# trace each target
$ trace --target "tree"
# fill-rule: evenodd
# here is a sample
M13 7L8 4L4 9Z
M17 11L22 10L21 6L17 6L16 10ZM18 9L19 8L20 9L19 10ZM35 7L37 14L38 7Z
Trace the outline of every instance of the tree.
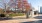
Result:
M0 9L0 14L3 14L4 12L4 10L2 9Z

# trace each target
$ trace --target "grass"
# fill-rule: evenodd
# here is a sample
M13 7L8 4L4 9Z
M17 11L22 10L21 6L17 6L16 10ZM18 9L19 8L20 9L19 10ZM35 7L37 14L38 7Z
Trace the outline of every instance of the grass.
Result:
M16 13L18 14L13 13L15 14L9 14L10 17L19 16L24 16L24 14L22 13Z

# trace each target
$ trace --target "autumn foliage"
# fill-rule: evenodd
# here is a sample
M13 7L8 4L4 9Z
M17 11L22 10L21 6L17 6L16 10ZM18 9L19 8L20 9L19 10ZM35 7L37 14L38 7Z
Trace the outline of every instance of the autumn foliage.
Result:
M12 3L10 4L13 5L14 9L16 6L19 8L25 8L27 13L28 10L30 10L30 4L26 1L28 0L16 0L15 2L13 0L12 1L10 0L10 3L8 4ZM13 2L14 2L14 4L12 4ZM17 2L17 3L16 4L16 2ZM25 7L23 7L23 6L24 6ZM9 9L9 8L8 7L8 9ZM11 6L10 6L10 7L11 7Z

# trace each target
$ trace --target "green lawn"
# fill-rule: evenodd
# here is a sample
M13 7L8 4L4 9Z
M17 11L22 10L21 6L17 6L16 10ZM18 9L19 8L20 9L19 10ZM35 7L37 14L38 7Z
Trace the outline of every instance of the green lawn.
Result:
M24 16L24 14L22 13L16 13L18 14L13 13L15 14L9 14L10 17L19 16Z

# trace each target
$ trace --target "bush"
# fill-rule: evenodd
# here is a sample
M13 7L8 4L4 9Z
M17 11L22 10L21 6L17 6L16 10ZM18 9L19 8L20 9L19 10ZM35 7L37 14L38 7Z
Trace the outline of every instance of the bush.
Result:
M5 14L0 14L0 17L5 17Z
M15 14L9 14L10 17L19 16L24 16L24 14L22 13L16 13L18 14L13 13Z

